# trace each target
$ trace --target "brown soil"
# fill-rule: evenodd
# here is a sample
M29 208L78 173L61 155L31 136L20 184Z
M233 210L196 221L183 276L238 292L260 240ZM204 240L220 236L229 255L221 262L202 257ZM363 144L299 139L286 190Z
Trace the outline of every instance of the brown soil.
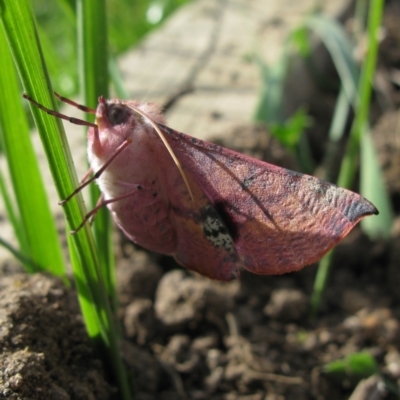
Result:
M237 399L256 400L307 399L332 400L350 398L354 400L399 398L394 393L400 386L400 189L400 142L398 132L399 82L392 72L400 67L399 4L393 1L388 4L385 16L386 36L381 46L380 77L386 80L385 90L377 91L381 105L383 97L392 109L387 112L376 111L377 119L374 130L374 140L391 198L397 214L391 239L386 242L368 240L358 227L337 247L327 289L324 296L320 312L315 319L310 316L309 307L316 267L312 266L298 273L275 277L262 277L243 272L240 279L227 283L211 281L183 270L172 259L151 254L139 249L119 236L117 276L121 308L119 314L125 337L121 347L125 362L135 379L138 400L163 399ZM86 335L73 289L68 289L57 279L43 275L28 276L11 266L3 266L0 284L0 397L11 399L37 399L68 400L117 399L118 395ZM293 158L258 126L237 127L226 145L290 168L297 168ZM374 356L380 372L363 382L360 376L348 374L327 374L322 367L327 363L363 350ZM318 130L319 121L326 118L319 106L329 103L330 94L322 93L313 106L314 130Z

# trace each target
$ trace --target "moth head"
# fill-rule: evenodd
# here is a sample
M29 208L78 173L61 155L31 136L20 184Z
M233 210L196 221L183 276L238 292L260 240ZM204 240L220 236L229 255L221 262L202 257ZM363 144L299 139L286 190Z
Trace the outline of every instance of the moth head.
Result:
M107 113L107 118L111 126L117 126L126 123L129 117L129 110L125 105L121 104L111 104L108 106Z
M88 138L91 144L93 152L99 157L104 154L107 154L109 149L115 148L125 140L129 138L133 141L138 140L148 132L149 125L147 119L141 114L145 114L148 118L157 123L165 124L165 122L159 107L152 103L140 103L136 101L125 101L117 99L106 100L104 97L100 97L98 105L95 113L96 117L97 133L94 129L89 131ZM139 114L136 110L140 110L142 112Z
M155 103L141 103L134 100L130 101L125 101L117 99L106 100L102 97L100 97L98 106L96 110L96 122L100 130L109 128L121 129L121 126L127 125L131 125L131 127L145 123L143 116L138 114L134 109L138 109L154 122L164 124L165 122L160 109Z
M101 137L103 132L117 134L124 130L126 126L136 122L132 120L132 113L128 106L123 102L116 99L114 100L107 100L102 97L99 98L99 103L96 110L96 122Z

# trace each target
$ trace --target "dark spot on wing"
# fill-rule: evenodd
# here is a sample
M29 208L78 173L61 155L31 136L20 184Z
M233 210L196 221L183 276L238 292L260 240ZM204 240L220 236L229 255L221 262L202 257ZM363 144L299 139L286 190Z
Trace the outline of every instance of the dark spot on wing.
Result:
M221 201L219 201L213 204L220 217L224 223L228 230L234 242L236 242L238 238L239 234L239 230L238 227L232 218L227 211L227 207L225 202Z
M234 243L232 238L228 230L220 216L214 207L210 206L206 206L200 210L200 217L201 215L200 223L204 234L207 239L214 247L218 248L222 248L229 252L229 253L234 252Z
M213 224L209 224L214 226L209 228L209 232L210 236L216 236L220 233L228 233L227 229L226 228L220 219L219 215L213 207L204 207L200 209L201 219L203 221L209 218L212 223Z

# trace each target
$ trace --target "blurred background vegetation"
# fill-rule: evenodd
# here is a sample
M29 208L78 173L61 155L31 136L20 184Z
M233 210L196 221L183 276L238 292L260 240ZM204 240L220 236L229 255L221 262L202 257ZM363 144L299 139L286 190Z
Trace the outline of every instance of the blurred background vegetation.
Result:
M79 84L77 62L76 4L76 0L62 0L56 1L32 0L33 8L38 24L39 34L52 82L56 91L62 93L65 97L70 97L78 93L79 89L77 85ZM143 36L160 25L169 15L179 7L191 0L108 0L106 2L109 45L109 51L112 56L116 56L138 43Z

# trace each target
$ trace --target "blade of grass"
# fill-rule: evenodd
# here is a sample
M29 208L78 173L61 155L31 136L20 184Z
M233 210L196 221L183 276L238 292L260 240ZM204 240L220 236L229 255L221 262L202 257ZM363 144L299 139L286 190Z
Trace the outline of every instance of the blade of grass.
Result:
M345 187L350 187L354 179L356 173L358 162L358 156L360 141L363 133L368 125L368 116L372 91L372 85L375 69L377 57L378 43L378 31L381 20L383 5L383 0L372 0L369 12L368 41L368 49L366 58L362 70L359 85L359 97L356 103L356 115L352 126L341 169L338 180L338 184Z
M18 260L24 265L26 270L29 270L27 269L34 271L34 272L39 271L43 268L35 263L35 262L20 251L14 248L10 243L5 240L1 238L0 239L0 246L4 247L5 248Z
M262 91L259 97L259 101L253 119L257 121L265 123L266 125L283 123L282 106L284 79L285 81L288 65L288 48L285 46L279 59L273 66L269 66L259 57L256 58L262 77Z
M6 212L6 214L12 226L20 248L21 253L26 253L28 248L27 240L26 235L19 220L19 216L12 200L10 191L6 184L1 169L0 172L0 193L3 199ZM26 270L30 272L29 266L26 266ZM1 115L1 108L0 111L0 121L2 120Z
M79 0L77 4L79 64L81 81L80 83L85 103L90 107L94 107L97 103L98 96L102 95L108 98L108 46L107 31L106 8L104 0ZM117 304L115 266L112 243L110 215L107 209L103 208L97 215L94 225L94 233L98 249L101 269L101 274L104 281L108 295L115 312ZM122 398L126 400L131 399L130 389L125 368L120 357L116 334L117 328L113 325L108 327L113 337L110 343L110 351L108 355L113 366L112 372L118 384ZM100 195L97 186L91 184L91 196L92 206L94 208Z
M32 13L29 2L25 0L14 2L9 0L2 14L2 20L14 60L17 66L22 83L27 93L33 96L36 100L52 109L57 110L56 104L38 40ZM63 127L60 120L48 115L35 107L32 107L32 112L39 131L56 187L60 198L65 198L78 184ZM81 264L86 268L87 284L92 288L97 285L97 262L96 252L90 230L85 226L74 238L79 254ZM64 210L70 227L78 226L86 213L83 204L82 197L78 195L64 206ZM96 326L87 326L90 336L97 337L104 331L101 326L99 318ZM96 310L93 306L88 309L83 309L83 313L92 313L96 316Z
M332 250L326 254L319 262L316 276L314 281L313 290L310 301L311 317L315 318L320 307L322 297L325 290L329 275L332 259L334 251Z
M307 27L315 32L322 40L329 52L331 56L341 80L343 89L346 93L349 100L353 105L357 100L357 86L359 73L358 68L353 57L353 48L343 29L337 21L322 15L314 15L307 18L304 23Z
M379 237L388 238L390 235L393 218L393 213L389 197L387 193L369 134L368 121L369 108L372 91L372 83L374 78L379 42L379 29L381 22L384 2L381 0L372 0L369 8L368 29L368 49L367 56L362 68L360 82L360 101L357 108L357 112L351 130L338 180L338 184L347 187L353 181L356 171L359 147L361 143L361 186L362 194L378 206L380 214L378 218L373 218L369 221L362 224L364 231L373 238Z
M85 104L94 109L97 104L97 100L100 95L108 97L108 46L107 31L106 8L104 0L78 0L77 6L78 47L79 51L78 55L80 72L79 75L81 79L80 84ZM105 207L97 213L94 225L94 233L97 245L102 273L108 294L115 311L117 306L115 266L112 243L110 214ZM91 185L90 189L91 197L91 207L94 208L100 195L100 191L96 185Z
M377 56L378 44L378 32L381 21L383 6L383 0L372 0L370 4L368 27L369 46L365 62L363 66L358 86L357 96L353 98L350 95L353 84L349 83L348 95L355 107L355 118L351 130L344 157L341 166L337 184L347 188L351 187L357 170L360 148L360 141L365 143L361 146L362 157L361 173L365 182L361 185L362 193L376 205L381 204L379 209L381 216L372 218L365 226L369 229L368 234L372 237L379 235L387 237L390 233L392 209L387 193L384 187L380 170L378 166L371 141L367 138L368 116ZM332 251L319 262L322 267L318 269L311 301L312 315L316 315L329 273ZM363 190L367 188L371 189L367 194ZM382 222L378 223L379 218Z
M15 226L16 235L20 238L20 245L23 252L33 263L26 264L27 271L33 272L32 265L40 266L40 270L49 272L58 276L65 276L65 267L53 217L51 213L47 197L38 164L31 141L29 128L19 93L19 88L15 69L3 30L1 28L0 33L0 84L1 93L7 93L7 96L0 96L0 103L2 132L1 139L8 165L18 210L20 227Z
M342 85L336 101L334 113L330 127L326 148L323 160L321 164L323 172L322 178L333 183L335 181L337 174L337 161L340 157L342 153L342 150L340 141L343 137L346 131L346 126L351 108L351 105Z
M382 238L386 239L390 237L394 214L386 188L385 188L381 170L378 164L375 148L372 139L371 134L368 130L363 133L361 140L361 158L360 163L361 167L360 178L360 189L362 194L372 202L376 206L380 213L378 218L368 218L361 221L361 225L363 229L368 235L372 239Z
M343 136L345 132L345 129L351 106L351 104L342 85L336 102L334 114L330 128L329 135L329 140L334 143L339 141Z
M360 81L359 89L360 97L356 110L355 119L352 126L349 139L344 156L338 180L338 184L345 187L349 187L353 180L357 170L359 149L361 143L361 156L362 194L375 204L379 206L380 215L368 222L364 222L362 226L371 237L376 237L380 236L386 238L390 236L393 212L389 198L384 185L381 172L377 162L371 139L368 137L364 138L364 135L369 135L368 120L372 90L372 85L374 77L379 43L379 29L381 22L384 0L372 0L370 4L368 26L368 49L366 59L363 65Z
M115 92L118 98L123 99L128 99L128 93L124 85L122 73L120 71L118 67L117 62L114 56L110 55L108 66L109 73L114 89Z
M76 93L77 86L73 84L76 80L76 74L71 73L65 74L60 73L65 67L65 63L63 59L61 59L59 55L56 51L53 44L50 39L46 31L39 25L38 28L39 35L44 55L45 55L47 67L50 75L55 77L55 81L53 83L59 93L61 90L64 96L68 96L72 93Z
M52 83L58 93L63 93L64 96L71 97L72 94L76 94L78 88L76 84L77 80L76 67L75 18L70 7L66 6L62 0L48 2L44 0L32 0L33 9L37 17L37 27L43 53L47 62L47 67L52 77Z

